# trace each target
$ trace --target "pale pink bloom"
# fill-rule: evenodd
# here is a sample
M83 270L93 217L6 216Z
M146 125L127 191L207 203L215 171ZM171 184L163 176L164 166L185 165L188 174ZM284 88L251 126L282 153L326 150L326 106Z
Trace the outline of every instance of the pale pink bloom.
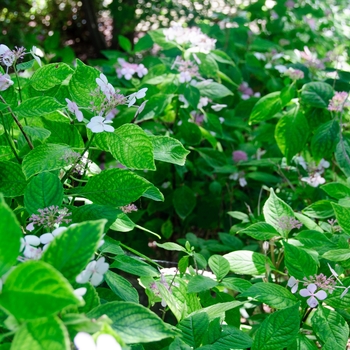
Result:
M245 161L248 159L247 153L243 151L239 150L232 152L232 158L234 162Z
M10 87L10 86L14 84L14 82L13 82L8 74L1 74L0 72L0 91L4 91Z
M147 74L148 73L148 69L142 64L139 64L136 70L136 72L139 78L141 78Z
M325 183L326 181L318 172L314 172L316 173L310 174L310 176L301 178L301 180L307 183L311 186L313 187L317 187L320 185Z
M209 101L208 97L200 97L199 104L198 102L197 108L199 109L204 107L208 105Z
M90 121L87 125L87 129L88 128L94 133L99 133L105 131L110 132L114 132L114 127L108 124L112 123L112 120L107 120L103 117L99 116L94 116L96 117L92 117Z
M67 103L67 107L70 112L75 114L76 117L79 122L82 122L83 120L83 115L81 111L79 109L76 103L71 101L67 98L65 100Z
M312 283L308 285L306 289L303 289L299 292L301 296L306 297L310 297L307 301L308 305L312 308L316 307L318 304L318 300L323 300L327 298L327 294L325 291L321 290L316 293L317 287L315 284Z
M192 77L190 72L188 71L184 71L180 73L179 80L180 83L183 83L191 81Z
M288 70L284 72L284 75L289 77L293 80L297 80L305 78L304 77L304 72L300 70L291 68L288 69Z
M344 107L349 107L350 105L349 101L348 100L349 95L348 93L343 91L344 92L335 92L335 94L331 100L328 106L328 110L332 111L336 111L340 112L343 111Z
M0 46L0 53L1 59L4 65L8 67L11 67L14 63L16 59L16 54L7 47L6 45L2 44Z

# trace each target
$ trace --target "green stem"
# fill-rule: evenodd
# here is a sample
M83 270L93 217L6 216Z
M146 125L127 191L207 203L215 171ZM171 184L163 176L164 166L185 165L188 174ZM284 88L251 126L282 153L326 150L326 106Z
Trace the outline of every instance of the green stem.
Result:
M5 125L5 121L4 120L3 115L1 112L1 116L3 127L4 127L5 135L5 136L10 147L14 155L19 163L21 162L21 161L13 144L13 142L9 135Z
M94 132L91 137L88 141L85 148L82 152L80 156L66 173L61 180L62 183L64 183L70 175L78 163L82 158L83 157L85 152L89 149L92 142L95 136Z
M19 95L20 102L22 103L22 97L21 88L19 80L18 72L16 68L15 63L13 66L17 82ZM28 125L27 120L28 119L24 118L25 124Z
M6 107L13 118L15 122L19 128L27 142L30 148L30 149L34 149L34 147L31 141L26 133L23 128L23 126L22 126L14 112L12 110L10 106ZM3 97L1 96L0 95L0 100L5 104L7 104Z

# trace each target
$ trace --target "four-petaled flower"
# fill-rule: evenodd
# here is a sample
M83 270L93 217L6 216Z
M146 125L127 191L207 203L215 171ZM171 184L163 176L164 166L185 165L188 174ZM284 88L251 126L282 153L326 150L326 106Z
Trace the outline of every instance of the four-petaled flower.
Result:
M288 279L287 286L291 288L291 293L295 294L294 293L298 290L298 285L299 281L292 276Z
M83 115L81 111L79 109L76 103L72 101L70 101L67 97L65 100L67 103L67 107L70 112L75 114L76 117L79 122L82 122L83 120Z
M92 285L96 286L100 284L103 280L103 276L107 271L109 267L109 264L105 262L105 258L101 257L100 259L91 261L87 266L86 269L81 272L76 278L76 282L82 284L86 283L90 281Z
M113 122L112 120L106 120L104 117L100 116L96 116L92 118L91 118L90 122L87 124L87 128L88 128L94 133L99 133L105 131L109 132L113 132L114 131L114 127L110 125L107 125Z
M96 78L96 82L99 86L101 90L105 95L108 100L110 100L112 95L115 94L115 91L113 87L108 81L105 75L101 73L99 78Z
M309 297L308 301L307 299L307 304L312 308L316 307L318 304L318 300L322 300L326 299L327 295L326 291L320 290L317 292L316 293L317 287L315 284L311 283L304 289L300 290L300 295L304 297Z
M96 344L93 337L89 334L85 332L78 332L74 339L74 343L75 347L79 350L122 350L120 345L111 334L101 334L97 337Z
M128 96L128 107L130 107L135 104L136 100L139 99L144 98L146 95L146 91L147 93L148 88L143 88L139 90L139 91L132 94Z

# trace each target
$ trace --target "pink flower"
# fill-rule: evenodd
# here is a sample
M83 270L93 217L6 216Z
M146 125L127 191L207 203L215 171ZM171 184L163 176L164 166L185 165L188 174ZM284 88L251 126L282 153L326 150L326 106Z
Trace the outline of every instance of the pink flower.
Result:
M81 122L83 121L83 115L81 111L79 109L76 103L71 101L67 98L66 97L67 106L68 110L72 113L74 113L78 121Z
M243 151L239 150L238 151L234 151L232 154L232 157L234 162L245 161L248 159L247 153Z
M306 289L303 289L299 292L301 296L306 297L310 297L307 301L308 305L312 308L316 307L318 304L318 300L322 300L326 299L327 295L327 294L325 291L321 290L316 293L317 287L315 284L312 283L308 285Z
M343 91L344 92L335 92L335 94L331 100L328 106L328 110L333 111L339 111L339 112L343 111L344 107L349 107L350 105L350 103L347 101L348 99L349 94L348 93Z

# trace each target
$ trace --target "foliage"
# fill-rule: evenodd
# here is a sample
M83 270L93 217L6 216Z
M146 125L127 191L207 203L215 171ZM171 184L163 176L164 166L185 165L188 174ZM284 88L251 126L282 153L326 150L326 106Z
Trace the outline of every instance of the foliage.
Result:
M0 248L0 349L84 348L137 349L318 349L346 349L349 336L349 234L350 154L347 128L349 120L349 70L348 53L342 42L348 38L338 25L343 17L332 4L315 6L306 1L268 4L257 0L232 19L209 25L205 20L196 27L173 26L151 31L134 43L122 35L118 40L124 51L103 51L104 59L92 60L88 66L78 59L73 66L63 62L43 64L33 48L29 61L21 48L12 49L0 44L1 73L0 83L0 240L5 243ZM174 262L174 268L163 268L166 261Z

